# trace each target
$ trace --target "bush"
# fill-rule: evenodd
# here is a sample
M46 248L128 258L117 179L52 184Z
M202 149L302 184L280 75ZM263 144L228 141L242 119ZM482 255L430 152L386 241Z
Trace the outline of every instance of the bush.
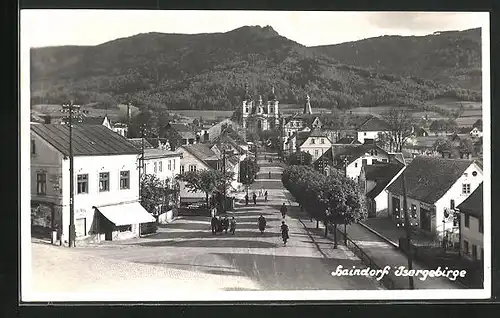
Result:
M143 235L155 233L157 232L158 227L156 222L150 222L148 223L141 223L140 226L140 234Z

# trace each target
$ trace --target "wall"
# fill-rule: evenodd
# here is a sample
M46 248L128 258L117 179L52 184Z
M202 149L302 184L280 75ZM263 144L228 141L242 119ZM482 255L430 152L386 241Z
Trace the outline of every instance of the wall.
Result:
M184 171L187 172L189 171L189 165L196 165L196 170L211 169L211 168L201 161L192 155L192 154L182 147L180 147L178 151L182 153L182 158L180 161L180 167L184 166ZM180 188L180 194L181 198L184 197L200 197L205 198L205 193L201 192L189 192L186 188L184 182L179 182ZM183 172L181 168L179 173Z
M387 191L384 190L378 194L374 199L376 206L376 217L385 217L389 216L388 207L388 195Z
M364 143L364 140L367 139L372 139L376 140L378 137L379 131L359 131L361 132L357 132L357 138L360 143Z
M170 210L166 212L159 215L158 218L158 223L162 224L166 224L170 223L173 219L173 210Z
M180 153L179 155L170 157L157 158L151 159L144 159L145 169L146 174L152 174L159 178L161 181L168 180L172 181L180 172L180 168L181 164ZM156 162L157 168L155 172L154 167ZM162 166L160 172L160 161ZM170 163L170 170L169 167L169 161Z
M444 212L445 208L450 208L450 201L452 198L455 202L455 208L466 199L470 196L483 180L483 174L480 168L475 163L470 166L451 188L435 203L436 209L436 217L440 226L438 226L438 232L443 232L442 221L444 217ZM471 183L471 190L469 194L462 194L462 183ZM450 219L450 221L445 223L445 230L451 230L453 227L453 223ZM475 177L471 175L473 171L477 171L477 176Z
M117 155L113 156L79 156L74 158L74 189L75 193L74 200L75 223L80 219L86 219L86 234L88 235L94 220L95 213L92 207L104 205L125 203L130 202L137 202L139 198L139 172L137 164L138 155ZM63 168L63 197L64 201L63 212L63 238L67 240L67 236L69 225L69 198L70 194L69 189L70 184L69 163L69 159L65 159L62 164ZM84 174L88 173L88 193L84 194L77 194L77 182L78 174ZM103 192L99 192L99 172L109 172L109 191ZM130 170L130 189L120 189L120 171Z
M347 175L351 178L355 180L357 180L358 177L361 173L361 171L363 159L367 159L367 165L369 165L373 164L373 160L376 160L381 161L384 159L389 160L389 155L384 152L380 151L379 149L377 155L364 154L364 155L359 158L358 158L347 166Z
M300 146L300 150L306 152L310 153L312 156L312 162L316 161L322 154L330 149L332 144L331 143L329 139L325 137L310 137L306 139L306 141ZM314 139L314 144L310 142ZM325 141L323 142L325 143L321 144L321 140ZM316 154L316 149L318 152L317 156Z
M391 193L385 190L383 191L387 194L386 198L387 202L386 204L387 208L387 214L394 222L398 223L402 223L404 220L403 207L403 196ZM420 207L432 209L435 207L433 206L419 201L409 197L407 199L408 212L410 217L410 224L414 226L421 227L420 220ZM403 219L397 218L393 213L393 209L392 200L393 196L399 198L400 205L399 206L400 215ZM411 217L411 208L412 204L416 205L416 217L414 218ZM431 211L431 226L431 230L435 230L435 215L433 216Z
M472 260L472 245L477 245L477 258L478 260L482 258L481 252L481 248L484 248L483 239L483 233L479 233L479 220L471 215L469 218L469 228L465 228L465 214L460 212L461 220L460 224L461 232L461 241L460 247L463 253L464 257ZM464 244L464 240L467 240L469 245L469 253L465 255Z

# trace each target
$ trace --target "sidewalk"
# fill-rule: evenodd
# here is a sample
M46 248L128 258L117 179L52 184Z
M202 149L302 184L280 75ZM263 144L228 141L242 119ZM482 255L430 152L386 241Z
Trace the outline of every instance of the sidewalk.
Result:
M383 238L390 243L398 247L400 237L406 237L406 230L402 227L397 227L394 221L387 217L382 218L370 218L362 222L366 226L373 231L379 234ZM417 245L430 245L434 242L431 237L412 231L411 238L412 236L412 242Z

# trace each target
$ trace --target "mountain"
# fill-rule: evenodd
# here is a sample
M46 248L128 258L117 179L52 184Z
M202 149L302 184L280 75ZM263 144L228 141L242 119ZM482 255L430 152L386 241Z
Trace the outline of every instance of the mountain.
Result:
M32 104L60 103L72 99L84 103L96 102L105 107L112 107L121 102L129 101L140 108L159 109L234 109L236 105L241 105L245 84L249 85L250 93L256 100L261 93L264 101L274 84L277 97L283 103L295 104L303 102L307 92L316 107L331 107L348 108L357 106L396 105L420 105L423 101L440 97L450 97L469 100L477 100L481 97L479 91L458 88L430 79L387 74L382 71L369 69L340 62L329 53L320 48L309 48L279 35L272 27L246 26L224 33L198 34L175 34L147 33L119 39L95 46L72 46L35 48L31 49L31 70Z
M312 48L333 58L342 63L368 68L385 73L390 73L402 76L415 76L470 89L481 90L481 28L476 28L463 31L456 31L436 32L430 35L422 36L383 36L335 45L317 46Z

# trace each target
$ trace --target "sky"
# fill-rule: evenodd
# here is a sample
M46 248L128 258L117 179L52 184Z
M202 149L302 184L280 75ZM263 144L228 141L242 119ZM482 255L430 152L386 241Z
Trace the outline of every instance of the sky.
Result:
M426 35L436 31L461 30L479 27L488 21L488 13L447 12L361 12L305 11L300 12L284 11L155 11L121 10L21 10L21 33L29 39L29 47L72 45L97 45L116 39L149 32L194 34L199 33L226 32L247 25L271 26L281 35L307 46L335 44L384 35Z

